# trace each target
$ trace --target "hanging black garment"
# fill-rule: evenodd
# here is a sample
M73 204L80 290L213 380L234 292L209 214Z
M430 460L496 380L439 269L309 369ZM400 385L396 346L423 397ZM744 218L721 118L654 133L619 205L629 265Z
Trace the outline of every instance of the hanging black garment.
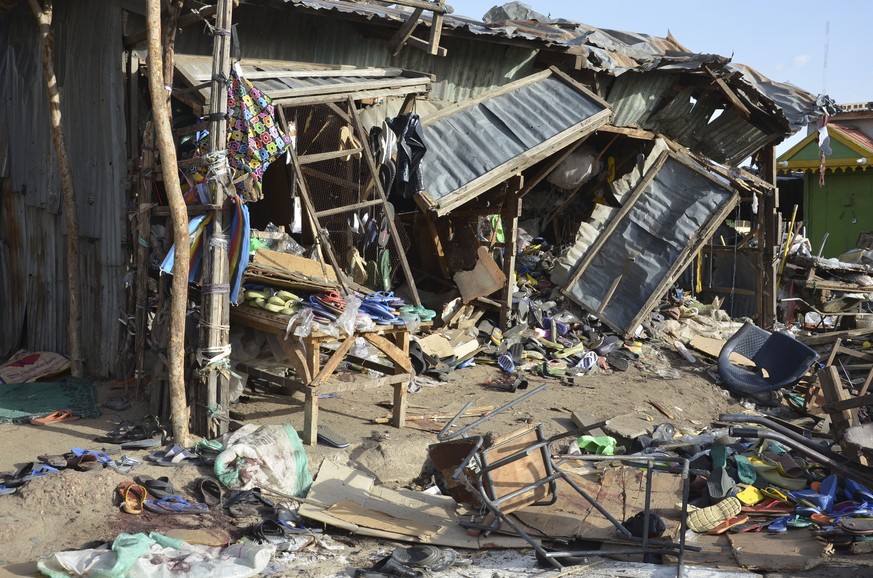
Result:
M417 192L423 188L420 170L420 163L427 150L418 114L411 113L409 114L399 115L390 121L389 126L397 136L397 162L394 189L395 193L404 199L409 199Z

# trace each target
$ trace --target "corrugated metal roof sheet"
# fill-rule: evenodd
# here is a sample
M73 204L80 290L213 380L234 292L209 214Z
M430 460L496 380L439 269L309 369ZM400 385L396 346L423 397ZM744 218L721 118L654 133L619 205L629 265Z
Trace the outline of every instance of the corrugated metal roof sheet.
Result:
M270 97L275 104L297 104L316 101L332 97L342 101L349 95L353 95L355 99L395 96L404 96L411 93L423 93L428 91L431 83L430 76L422 73L408 72L398 68L358 68L350 66L328 65L272 60L260 60L243 59L239 64L243 74L252 84ZM175 57L175 68L195 91L182 93L195 108L196 113L202 115L207 113L211 88L209 84L212 76L212 57L180 54Z
M417 49L405 49L395 56L390 55L387 37L372 34L372 29L356 22L339 18L326 18L296 10L278 10L246 5L234 13L244 59L265 59L363 67L393 67L409 71L419 71L434 75L436 79L432 84L429 99L451 102L462 101L532 73L537 50L535 46L523 47L490 42L471 42L465 39L444 36L441 44L451 52L451 58L437 58ZM176 54L212 55L212 38L193 27L182 31L176 42Z
M499 170L524 153L525 163L511 169L519 171L554 153L554 150L542 150L543 146L575 126L581 128L574 138L563 145L578 140L608 120L608 106L580 87L552 73L547 71L500 88L492 97L485 95L476 103L456 109L448 109L423 121L428 152L423 163L422 174L427 202L441 215L457 205L462 193L464 202L490 187L486 184L478 188L474 183L491 173ZM504 178L511 176L511 170Z
M783 115L792 133L807 125L808 120L820 117L822 107L827 105L806 91L789 84L774 82L747 66L740 64L731 64L728 57L693 53L671 36L664 38L638 33L602 29L564 19L540 20L511 20L486 24L475 19L451 14L444 18L443 26L446 30L531 42L546 47L554 47L585 56L582 66L590 70L604 71L617 76L629 70L679 69L696 71L706 64L722 74L738 72L747 86L769 101L775 112ZM284 0L288 3L313 10L332 11L357 15L370 20L380 19L399 23L405 21L409 13L408 9L337 0ZM421 19L429 25L430 13L425 12Z

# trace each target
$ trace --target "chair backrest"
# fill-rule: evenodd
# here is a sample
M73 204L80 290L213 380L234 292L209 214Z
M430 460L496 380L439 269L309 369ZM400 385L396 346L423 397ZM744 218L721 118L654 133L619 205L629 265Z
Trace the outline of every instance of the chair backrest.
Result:
M479 452L479 460L482 467L482 484L490 500L497 502L502 512L506 514L537 502L548 501L554 495L554 484L535 485L551 474L547 454L548 450L547 446L532 451L528 449L544 439L539 424L499 437L488 447ZM508 460L504 465L493 467L499 460ZM518 496L508 497L510 494L523 490Z
M771 335L752 359L758 367L766 369L769 381L774 385L778 383L783 387L796 383L809 369L819 357L818 353L792 337L780 332L776 332Z
M756 326L752 323L746 322L726 343L723 351L735 352L751 360L753 360L772 334L769 332Z

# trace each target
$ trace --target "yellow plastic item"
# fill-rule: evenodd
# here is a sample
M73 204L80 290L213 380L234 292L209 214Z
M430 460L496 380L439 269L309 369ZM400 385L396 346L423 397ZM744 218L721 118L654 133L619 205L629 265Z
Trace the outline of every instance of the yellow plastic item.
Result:
M745 505L750 506L758 503L764 499L765 495L757 488L753 486L748 486L736 494L736 498L740 500Z

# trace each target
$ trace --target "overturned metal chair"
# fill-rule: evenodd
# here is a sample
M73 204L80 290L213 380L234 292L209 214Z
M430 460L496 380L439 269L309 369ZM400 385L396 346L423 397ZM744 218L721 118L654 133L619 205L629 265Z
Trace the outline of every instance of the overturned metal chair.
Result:
M630 456L566 455L558 456L559 460L616 461L646 468L646 479L643 528L650 528L652 475L664 463L673 463L673 471L682 475L682 505L678 543L650 538L647 531L640 537L635 536L553 461L550 444L562 438L577 435L577 432L567 432L547 439L543 434L541 424L526 427L488 442L482 435L465 436L468 432L503 411L523 401L547 387L543 385L530 391L455 432L449 431L473 402L468 403L438 434L439 443L431 446L430 456L438 470L452 472L446 480L451 495L458 501L468 501L486 508L493 517L489 524L468 522L463 525L491 532L506 524L531 545L540 559L557 568L562 568L561 558L617 554L675 554L678 559L677 575L682 576L686 550L699 551L699 547L685 546L686 517L689 488L689 467L687 459L659 456ZM580 495L615 527L618 538L632 543L633 548L597 550L548 551L510 515L526 506L544 506L552 504L558 499L558 480L563 481Z
M795 385L818 359L819 355L812 349L788 335L779 332L771 333L747 322L726 342L720 352L718 362L719 374L729 390L739 394L758 395ZM754 364L754 368L748 369L733 364L730 359L732 353L737 353L747 358Z

